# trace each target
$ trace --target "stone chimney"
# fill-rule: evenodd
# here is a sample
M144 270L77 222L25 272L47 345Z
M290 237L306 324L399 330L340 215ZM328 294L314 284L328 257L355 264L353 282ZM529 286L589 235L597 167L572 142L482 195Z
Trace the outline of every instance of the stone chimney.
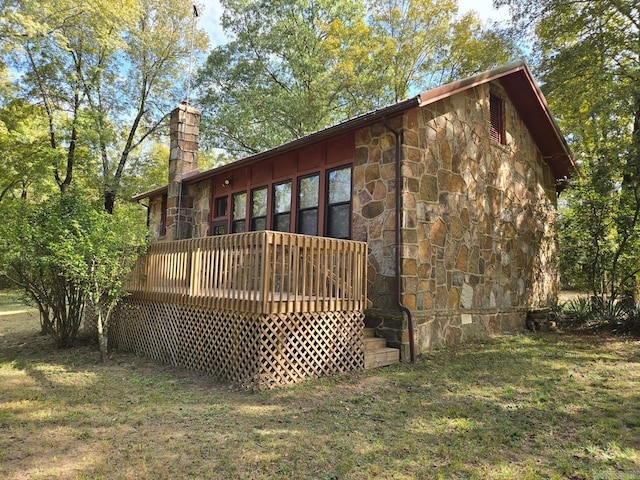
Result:
M187 189L182 180L188 173L198 169L198 147L200 112L184 102L171 112L170 119L170 150L166 224L166 240L177 240L191 237L193 226L193 199L188 193Z

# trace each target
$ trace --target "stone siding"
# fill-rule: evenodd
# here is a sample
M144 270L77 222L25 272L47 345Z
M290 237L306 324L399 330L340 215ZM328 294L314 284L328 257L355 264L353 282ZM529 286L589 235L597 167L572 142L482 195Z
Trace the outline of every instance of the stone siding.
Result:
M193 238L210 236L210 224L209 219L210 215L211 195L211 181L204 181L189 186L189 195L193 200L193 212L194 212L192 220L193 224L192 236Z
M169 175L166 224L167 240L174 240L191 238L193 234L194 210L193 198L188 194L188 189L183 187L183 177L190 172L198 170L198 151L200 112L190 106L182 104L171 112L170 119L170 144Z
M411 110L390 121L392 128L403 130L402 163L402 302L413 312L417 352L524 325L527 308L544 306L555 302L557 291L556 199L554 179L525 126L499 84L482 85L423 107ZM382 125L375 125L357 132L354 167L353 238L369 242L369 298L374 304L369 316L386 337L398 346L409 344L404 321L393 320L395 259L394 233L395 213L395 136ZM506 140L504 145L491 141L489 134L489 92L504 98Z
M162 200L162 196L156 196L150 198L149 203L149 225L150 233L154 242L159 241L164 239L164 235L162 235L162 215L163 217L162 208L163 204Z

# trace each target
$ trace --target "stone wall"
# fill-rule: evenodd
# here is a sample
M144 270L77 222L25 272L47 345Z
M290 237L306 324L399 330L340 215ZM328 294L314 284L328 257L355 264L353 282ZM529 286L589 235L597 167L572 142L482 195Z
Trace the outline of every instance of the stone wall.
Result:
M149 228L151 236L153 241L158 241L165 238L162 231L162 218L163 214L162 210L163 204L162 199L162 195L158 196L152 197L149 200Z
M557 291L556 200L553 177L526 128L499 84L483 84L421 108L412 109L390 122L393 128L403 130L402 165L402 302L413 312L417 351L524 327L526 309L554 303ZM375 125L357 133L354 167L353 238L369 242L369 298L374 304L368 318L392 343L405 349L408 343L406 320L394 310L394 241L395 203L394 174L395 136L382 125ZM506 141L503 146L491 140L489 134L489 92L504 98Z
M191 238L193 234L193 224L194 210L193 199L188 193L188 189L183 188L183 177L187 174L198 169L198 149L200 112L186 104L182 104L171 112L170 119L170 148L166 228L167 240L174 240Z
M189 197L193 199L193 212L194 212L192 220L193 224L192 235L193 238L204 237L210 235L210 224L209 220L211 204L211 182L207 180L188 186Z

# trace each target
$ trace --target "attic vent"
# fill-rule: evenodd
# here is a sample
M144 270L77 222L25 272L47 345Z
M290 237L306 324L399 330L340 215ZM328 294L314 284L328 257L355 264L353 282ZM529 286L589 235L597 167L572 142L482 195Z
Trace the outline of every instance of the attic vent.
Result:
M501 144L505 144L504 112L504 104L503 99L495 95L491 94L490 97L490 133L491 139Z

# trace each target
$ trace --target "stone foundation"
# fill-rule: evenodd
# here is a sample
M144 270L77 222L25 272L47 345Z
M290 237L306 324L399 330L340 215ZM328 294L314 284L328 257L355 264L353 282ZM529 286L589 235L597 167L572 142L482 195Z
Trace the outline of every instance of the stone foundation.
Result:
M493 310L445 311L418 311L412 312L414 328L414 336L416 354L424 353L431 349L449 346L462 343L485 340L495 335L507 333L516 333L524 330L527 314L527 309L515 309L507 311L500 311ZM377 335L386 339L388 346L400 349L402 361L410 361L408 319L401 312L376 309L367 309L365 313L365 325L376 330Z

